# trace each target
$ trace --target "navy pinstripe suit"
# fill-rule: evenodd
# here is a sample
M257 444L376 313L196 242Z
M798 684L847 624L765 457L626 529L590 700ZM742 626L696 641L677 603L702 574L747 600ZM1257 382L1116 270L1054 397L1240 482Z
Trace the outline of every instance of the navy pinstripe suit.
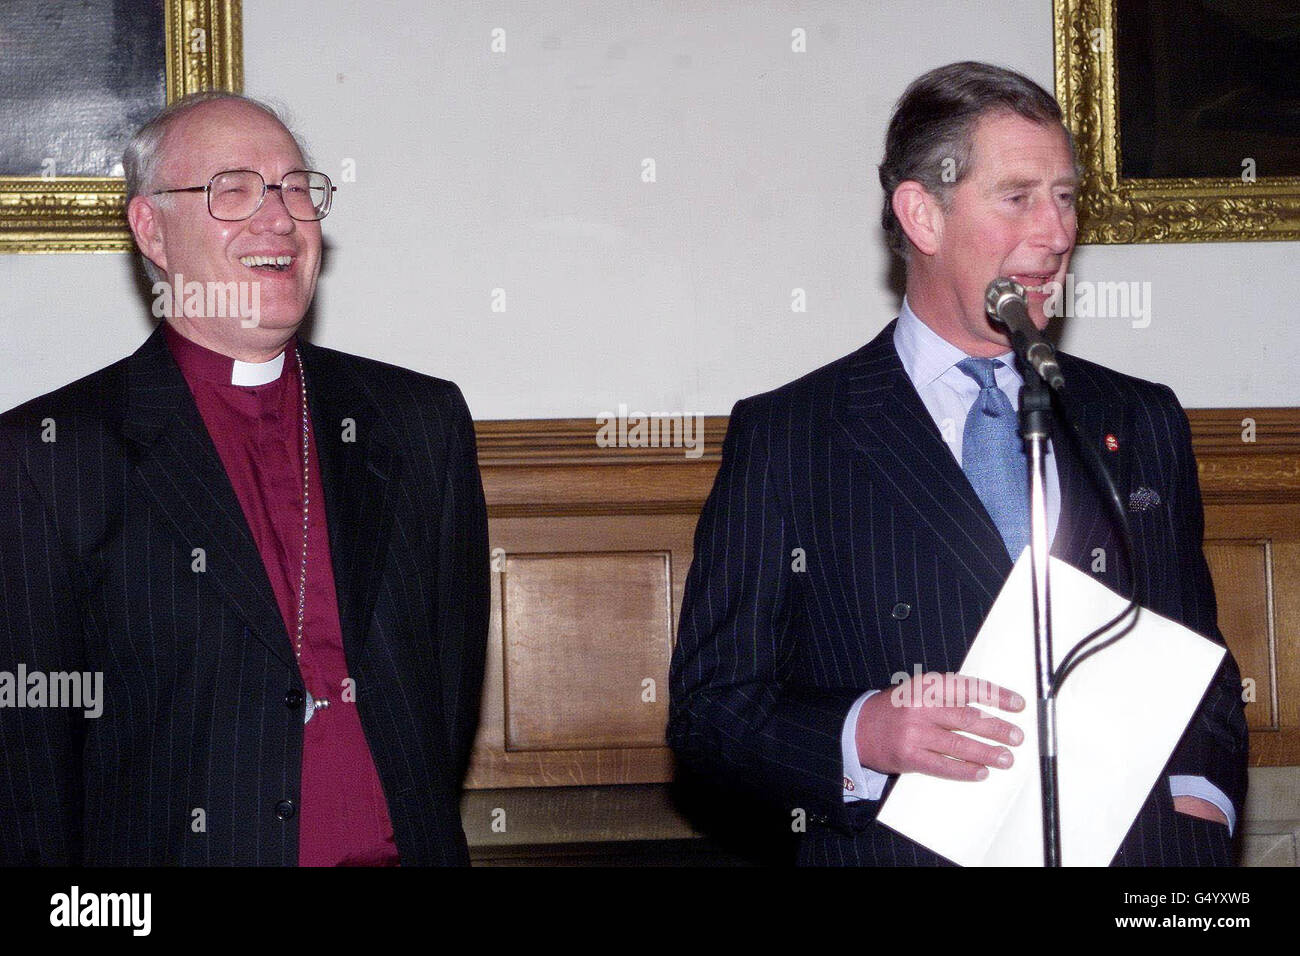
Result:
M773 392L741 401L733 411L717 479L699 521L672 665L669 742L688 767L724 783L761 792L786 807L805 809L810 823L799 844L799 862L811 864L940 864L942 858L874 821L877 801L843 802L840 732L851 704L867 688L887 688L896 672L957 670L1012 566L1002 540L902 367L890 324L867 346ZM1161 505L1131 515L1137 554L1148 578L1148 607L1220 642L1212 584L1202 550L1203 517L1187 421L1171 390L1062 354L1061 365L1086 435L1100 444L1107 433L1118 437L1119 451L1104 455L1123 497L1142 486L1159 492ZM1229 654L1165 772L1205 776L1240 808L1244 799L1247 739L1237 666ZM1068 439L1054 434L1063 509L1051 553L1091 573L1094 548L1104 548L1108 559L1100 582L1128 594L1133 570L1124 564L1116 531ZM1161 776L1116 856L1116 865L1226 864L1231 851L1227 827L1174 812L1166 778ZM796 549L803 549L807 570L797 570Z
M160 328L129 358L0 416L0 670L103 671L105 712L95 720L68 709L0 709L0 864L296 864L299 850L297 817L303 732L302 685L290 640L237 498ZM467 864L457 800L478 713L489 605L486 515L468 409L454 384L381 363L301 343L318 450L346 658L363 727L385 792L402 864ZM192 571L195 547L206 552L206 571ZM196 833L194 809L204 810L206 828ZM344 419L355 421L354 441L345 440ZM52 420L55 441L41 440Z

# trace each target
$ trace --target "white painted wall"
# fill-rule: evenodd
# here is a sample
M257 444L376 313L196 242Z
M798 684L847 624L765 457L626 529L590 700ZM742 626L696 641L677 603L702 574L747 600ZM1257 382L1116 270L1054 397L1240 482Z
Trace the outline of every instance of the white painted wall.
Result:
M785 382L862 344L896 313L878 224L880 198L876 175L889 109L910 78L933 66L965 57L1004 63L1052 87L1051 3L1046 0L855 0L650 3L643 0L390 0L374 3L244 0L246 90L287 104L322 168L338 178L346 158L356 161L356 182L343 182L325 232L330 246L318 296L314 341L451 378L461 385L477 418L584 417L617 407L727 413L735 399ZM1297 404L1292 368L1300 361L1300 245L1247 243L1083 248L1075 259L1079 279L1150 281L1155 311L1145 330L1119 320L1073 320L1064 331L1065 348L1126 371L1172 384L1188 407ZM133 351L149 329L147 305L137 298L128 255L0 256L0 338L6 358L0 409L48 390ZM807 289L808 313L790 312L793 287ZM505 28L507 53L490 53L490 31ZM490 311L491 289L506 289L507 313ZM808 52L791 53L790 33L806 28ZM641 162L656 160L657 183L641 182Z

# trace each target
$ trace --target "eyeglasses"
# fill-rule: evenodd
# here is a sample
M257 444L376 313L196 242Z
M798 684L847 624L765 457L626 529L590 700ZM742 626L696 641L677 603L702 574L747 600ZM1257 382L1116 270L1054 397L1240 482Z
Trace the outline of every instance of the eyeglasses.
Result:
M212 217L221 221L242 221L254 215L262 206L267 190L279 190L282 202L291 218L306 222L322 220L330 211L333 194L337 189L326 174L317 171L296 170L286 173L279 184L268 184L256 170L238 169L219 172L212 177L207 185L158 190L150 195L206 192L208 211Z

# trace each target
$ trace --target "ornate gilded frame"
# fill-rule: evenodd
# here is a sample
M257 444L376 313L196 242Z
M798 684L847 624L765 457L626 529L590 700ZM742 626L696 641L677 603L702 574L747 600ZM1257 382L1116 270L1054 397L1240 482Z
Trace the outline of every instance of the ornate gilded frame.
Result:
M55 178L0 176L0 252L102 252L131 250L132 242L123 211L125 187L122 177ZM212 88L242 91L242 0L165 0L166 100L168 104L189 92Z
M1055 91L1075 140L1083 175L1080 197L1079 242L1096 244L1300 239L1300 177L1261 177L1249 183L1239 178L1143 179L1121 178L1115 31L1117 0L1054 0Z

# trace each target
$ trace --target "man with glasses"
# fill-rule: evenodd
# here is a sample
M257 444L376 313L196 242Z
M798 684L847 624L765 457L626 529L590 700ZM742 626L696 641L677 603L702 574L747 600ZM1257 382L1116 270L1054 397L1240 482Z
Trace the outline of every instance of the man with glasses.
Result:
M165 319L132 356L0 417L0 673L20 676L0 714L0 865L404 865L468 863L457 798L474 736L490 611L486 516L469 411L451 382L308 344L296 335L316 291L322 251L322 224L336 192L271 108L233 93L205 93L174 103L136 133L125 154L128 220ZM89 691L76 701L55 698L54 687Z

